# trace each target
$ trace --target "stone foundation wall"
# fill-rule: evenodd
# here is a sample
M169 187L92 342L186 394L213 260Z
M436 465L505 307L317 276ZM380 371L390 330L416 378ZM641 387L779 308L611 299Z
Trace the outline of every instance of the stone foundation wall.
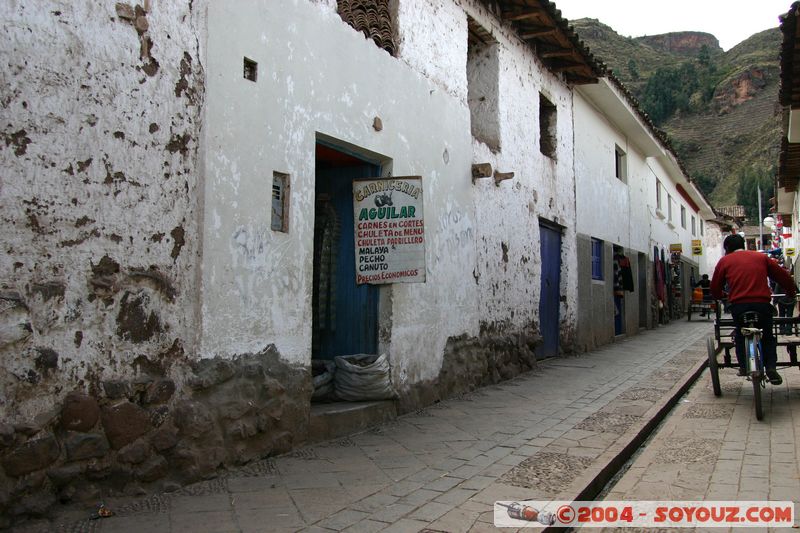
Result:
M275 348L271 346L259 353L240 356L234 360L210 359L191 364L181 393L175 394L180 385L166 377L144 373L135 379L103 381L95 392L72 391L53 410L25 423L0 423L0 526L8 526L14 519L43 515L56 502L85 501L95 503L110 495L132 495L174 490L184 484L215 476L219 468L240 465L252 460L288 451L304 440L308 430L311 386L310 373L307 368L283 364Z
M534 349L542 340L535 325L520 331L504 331L500 328L492 327L483 327L480 335L472 338L466 334L449 338L445 346L442 367L437 380L417 383L405 391L400 391L399 412L408 412L460 394L466 393L481 387L507 380L537 367Z

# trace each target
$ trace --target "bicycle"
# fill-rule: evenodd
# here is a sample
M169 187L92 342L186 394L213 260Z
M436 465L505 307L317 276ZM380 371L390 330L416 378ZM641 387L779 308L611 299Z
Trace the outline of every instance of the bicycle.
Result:
M756 326L759 320L759 315L754 311L748 311L742 315L742 321L744 326L739 329L744 338L745 352L745 359L747 364L746 373L747 379L751 381L753 386L754 406L757 420L763 420L762 389L766 387L767 378L763 364L761 336L762 330Z

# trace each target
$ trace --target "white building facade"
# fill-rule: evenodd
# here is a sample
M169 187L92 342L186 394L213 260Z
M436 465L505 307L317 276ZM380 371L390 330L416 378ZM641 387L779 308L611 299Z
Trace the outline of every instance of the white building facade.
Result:
M707 222L715 216L712 207L686 175L671 149L638 109L634 101L616 81L610 78L602 78L597 84L581 86L574 93L576 202L579 260L579 318L578 348L584 351L609 342L621 335L629 335L685 313L691 294L691 282L713 269L714 263L708 263L708 249L704 246ZM680 249L681 253L674 256L670 251Z
M354 28L342 2L302 0L215 2L73 2L54 12L44 0L0 6L4 29L3 118L5 140L0 156L5 178L0 194L3 216L0 363L2 430L14 443L0 477L10 507L24 496L26 474L101 459L113 465L113 486L186 482L206 477L219 467L289 450L307 440L311 415L312 360L363 352L386 355L401 412L535 367L535 359L574 350L578 319L579 256L575 173L574 86L595 81L599 70L550 3L522 8L511 2L401 0L376 3L383 30ZM403 283L357 284L361 256L381 256L394 242L359 244L360 218L353 210L354 184L366 178L419 185L417 210L424 234L424 255L409 268L417 278ZM406 217L399 205L408 184L376 200L375 216ZM130 465L119 459L130 449L144 450L144 460Z

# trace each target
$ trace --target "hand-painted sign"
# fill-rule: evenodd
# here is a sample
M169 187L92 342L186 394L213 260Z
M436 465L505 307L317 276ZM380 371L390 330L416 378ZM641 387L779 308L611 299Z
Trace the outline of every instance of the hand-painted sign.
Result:
M702 255L702 241L700 240L692 240L692 251L693 255Z
M356 284L381 284L403 282L424 282L426 273L425 258L422 178L418 176L353 181L355 232Z
M669 245L669 248L670 252L682 252L683 248L681 243L673 243Z

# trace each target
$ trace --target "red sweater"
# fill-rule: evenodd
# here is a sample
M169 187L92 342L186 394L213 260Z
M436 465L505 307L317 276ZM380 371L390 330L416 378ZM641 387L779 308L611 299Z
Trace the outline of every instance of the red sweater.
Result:
M771 292L768 282L769 277L781 286L788 295L795 295L795 284L790 274L775 261L763 253L752 251L741 250L724 255L717 264L711 282L711 291L714 298L719 299L723 297L723 288L726 281L728 285L728 298L730 303L769 303L771 299Z

